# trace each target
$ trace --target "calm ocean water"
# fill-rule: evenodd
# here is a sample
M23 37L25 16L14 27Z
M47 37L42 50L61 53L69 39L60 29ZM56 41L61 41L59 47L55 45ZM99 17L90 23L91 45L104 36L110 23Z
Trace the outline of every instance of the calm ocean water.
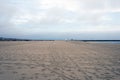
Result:
M116 44L120 44L120 41L90 41L90 43L107 43ZM89 41L88 40L88 42L89 42Z

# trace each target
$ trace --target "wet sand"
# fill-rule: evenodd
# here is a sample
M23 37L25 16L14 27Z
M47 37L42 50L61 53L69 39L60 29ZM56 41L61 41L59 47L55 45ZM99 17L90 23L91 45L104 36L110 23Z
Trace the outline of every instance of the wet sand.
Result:
M29 42L22 41L18 41L14 42L10 41L11 42L4 41L6 42L0 42L0 80L120 80L120 44L107 44L87 43L75 41L27 41Z

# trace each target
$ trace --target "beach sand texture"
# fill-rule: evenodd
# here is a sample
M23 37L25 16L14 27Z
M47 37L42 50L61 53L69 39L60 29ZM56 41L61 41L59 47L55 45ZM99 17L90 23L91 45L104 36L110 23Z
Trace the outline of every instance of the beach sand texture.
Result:
M0 45L0 80L120 80L120 44L103 44L91 43L87 43L76 41L27 41L12 41L6 41L2 42L1 40Z

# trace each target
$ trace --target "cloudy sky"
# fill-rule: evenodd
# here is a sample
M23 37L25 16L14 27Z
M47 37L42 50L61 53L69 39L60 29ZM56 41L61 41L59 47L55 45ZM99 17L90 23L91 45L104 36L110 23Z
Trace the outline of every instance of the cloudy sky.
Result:
M40 39L88 39L120 39L120 0L0 0L0 36L3 37L23 38Z

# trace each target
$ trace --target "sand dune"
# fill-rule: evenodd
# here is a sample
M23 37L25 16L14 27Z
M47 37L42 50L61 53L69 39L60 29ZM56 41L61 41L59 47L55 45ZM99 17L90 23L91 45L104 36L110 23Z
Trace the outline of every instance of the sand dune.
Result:
M103 44L91 43L87 43L75 41L32 41L26 42L22 41L22 42L17 41L15 42L9 42L5 41L7 42L0 42L0 80L120 80L120 45L118 44Z

